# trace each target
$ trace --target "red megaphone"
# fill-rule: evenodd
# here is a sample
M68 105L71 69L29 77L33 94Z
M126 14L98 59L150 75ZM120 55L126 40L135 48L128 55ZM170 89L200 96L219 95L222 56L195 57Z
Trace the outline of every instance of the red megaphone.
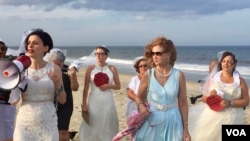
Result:
M12 61L12 60L4 58L0 59L0 89L7 90L11 90L17 87L19 84L21 80L21 73L28 68L31 64L31 60L28 56L24 55L17 57L16 59Z

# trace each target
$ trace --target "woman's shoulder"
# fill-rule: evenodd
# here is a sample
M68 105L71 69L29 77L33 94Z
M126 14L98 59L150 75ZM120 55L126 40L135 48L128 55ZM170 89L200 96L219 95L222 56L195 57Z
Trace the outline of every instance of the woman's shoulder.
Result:
M173 67L172 66L171 72L176 73L176 74L183 73L180 69Z
M117 70L115 66L113 65L107 65L108 68L113 72Z
M177 78L181 79L185 78L185 76L184 72L177 68L173 67L172 67L171 71L171 75L175 76Z
M111 69L115 69L117 68L113 65L107 64L107 66Z
M172 71L176 71L181 72L181 70L175 67L172 67Z
M90 64L89 66L88 64L87 70L91 70L95 68L96 67L95 64Z

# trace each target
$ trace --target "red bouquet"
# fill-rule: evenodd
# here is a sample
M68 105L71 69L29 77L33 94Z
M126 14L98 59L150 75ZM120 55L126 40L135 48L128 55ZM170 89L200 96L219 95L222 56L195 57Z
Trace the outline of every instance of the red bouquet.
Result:
M102 72L97 72L99 73L95 74L94 78L94 82L97 87L100 87L101 85L108 84L109 80L109 78L107 74Z
M215 111L220 111L224 109L220 104L221 100L222 102L222 97L218 95L211 95L208 97L207 98L206 102L210 108L211 109Z

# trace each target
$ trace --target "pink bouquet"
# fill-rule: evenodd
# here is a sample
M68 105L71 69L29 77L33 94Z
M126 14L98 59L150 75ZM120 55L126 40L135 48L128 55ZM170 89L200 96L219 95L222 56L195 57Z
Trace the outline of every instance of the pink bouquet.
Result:
M131 134L131 136L130 141L132 141L136 132L137 129L139 129L145 120L140 114L138 111L134 111L131 115L129 115L126 122L128 126L127 128L118 133L117 134L113 139L112 141L120 141L120 139L121 139L125 136ZM149 107L148 106L147 103L145 106Z

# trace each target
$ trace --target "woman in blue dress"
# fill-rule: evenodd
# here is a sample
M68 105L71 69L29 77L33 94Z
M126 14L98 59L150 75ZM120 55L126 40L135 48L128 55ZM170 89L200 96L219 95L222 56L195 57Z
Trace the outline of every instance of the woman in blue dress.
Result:
M146 46L144 55L147 59L148 63L152 65L152 69L147 73L145 73L140 84L136 99L137 106L140 113L143 118L145 118L145 121L142 125L137 131L134 140L137 141L191 141L188 129L188 106L186 92L186 83L184 73L177 69L173 67L176 59L177 55L176 49L172 41L164 37L158 37ZM144 105L145 101L149 102L149 107Z

